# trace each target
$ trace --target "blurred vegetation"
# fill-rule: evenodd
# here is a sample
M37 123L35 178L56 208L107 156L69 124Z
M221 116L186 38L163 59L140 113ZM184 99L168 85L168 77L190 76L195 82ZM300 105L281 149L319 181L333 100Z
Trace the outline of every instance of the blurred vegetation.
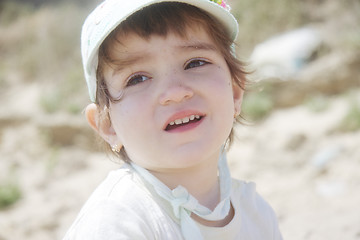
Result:
M1 25L7 25L17 20L18 18L30 15L34 10L34 7L27 3L22 4L21 6L17 3L13 1L3 1L1 2L0 3L0 21Z
M242 0L240 1L233 1L233 11L235 16L239 22L239 33L238 44L240 51L240 53L246 56L250 54L255 45L274 35L297 27L305 24L307 20L302 11L301 1L295 0L280 0L264 1Z
M241 59L247 59L255 45L264 40L278 33L295 28L304 24L305 22L303 18L299 1L295 0L254 1L250 0L243 0L241 1L231 1L232 5L232 10L239 23L239 35L237 44L239 54ZM255 122L260 121L268 116L274 108L274 105L272 97L271 84L266 84L259 89L260 84L254 84L245 95L242 108L244 116L248 121Z
M246 93L244 99L242 106L242 111L246 120L253 122L257 122L265 118L270 114L274 107L272 99L270 93L266 91L262 90L262 91Z
M3 210L11 206L20 200L22 196L22 192L18 183L17 178L16 169L15 165L11 167L10 167L9 171L5 176L1 176L0 183L0 210Z
M347 113L342 120L337 128L338 131L345 132L357 131L360 130L360 100L359 96L358 96L353 93L348 93L348 99L349 107Z
M71 2L78 5L79 6L84 6L97 2L99 2L99 0L10 0L13 2L17 4L18 5L22 5L24 4L32 6L36 8L46 5L52 5L63 4L64 2L68 3Z
M21 197L21 191L19 185L11 182L6 182L8 183L1 183L0 186L0 210L4 209L12 205L18 201Z
M54 7L49 5L35 7L29 3L25 4L12 1L6 1L1 4L1 14L1 22L0 29L2 33L0 37L0 53L3 57L0 66L0 84L6 86L19 83L10 78L15 73L22 83L41 83L42 89L39 103L45 112L49 113L53 113L57 111L66 111L72 113L78 113L83 109L84 105L88 98L82 70L80 50L80 36L81 26L89 9L67 1Z
M317 113L327 110L330 104L329 97L322 95L318 94L320 95L312 96L310 97L305 100L305 104L308 108L311 111Z
M339 130L344 131L355 131L360 130L360 105L358 104L351 104L350 108L347 114L342 121L339 127Z
M232 5L232 11L239 23L239 28L238 47L240 51L240 55L245 56L245 60L249 56L254 46L259 43L273 36L305 25L324 22L330 18L335 16L334 14L353 12L352 15L359 15L359 0L344 0L340 2L333 0L301 0L271 0L273 1L261 0L256 1L250 0L228 0ZM356 47L360 46L360 31L349 31L343 39L340 44L349 44ZM353 19L355 20L346 27L359 30L359 26L358 19Z

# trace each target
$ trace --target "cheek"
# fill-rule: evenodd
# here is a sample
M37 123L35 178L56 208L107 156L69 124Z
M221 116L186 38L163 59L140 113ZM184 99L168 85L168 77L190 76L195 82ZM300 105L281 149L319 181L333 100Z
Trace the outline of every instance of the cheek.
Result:
M221 70L209 76L209 80L210 80L207 84L210 89L211 89L213 95L214 95L215 100L216 98L215 97L219 97L217 99L219 101L227 101L231 99L232 102L233 97L233 93L232 80L230 74L225 71L218 69Z
M214 83L213 92L213 98L218 107L220 107L221 114L223 115L225 121L225 117L232 124L235 111L234 93L233 91L232 80L230 74L221 74L218 78Z
M150 119L150 106L146 103L150 102L143 98L146 97L135 97L128 96L118 102L112 106L112 123L116 133L119 135L124 136L130 133L132 134L137 130L141 131L146 125L146 119Z
M133 109L131 105L125 104L121 101L121 102L115 104L111 106L111 119L113 126L113 127L117 133L117 134L122 133L128 129L130 124L130 119L137 120L133 116L134 113L131 110Z

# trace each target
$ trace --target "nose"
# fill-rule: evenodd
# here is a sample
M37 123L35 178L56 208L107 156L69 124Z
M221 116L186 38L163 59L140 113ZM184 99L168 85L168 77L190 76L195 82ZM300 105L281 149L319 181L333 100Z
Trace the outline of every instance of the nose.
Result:
M189 87L181 83L180 81L176 80L170 80L168 84L163 90L163 91L160 95L159 99L159 103L162 105L167 105L173 103L179 103L183 101L191 98L194 94L193 90Z

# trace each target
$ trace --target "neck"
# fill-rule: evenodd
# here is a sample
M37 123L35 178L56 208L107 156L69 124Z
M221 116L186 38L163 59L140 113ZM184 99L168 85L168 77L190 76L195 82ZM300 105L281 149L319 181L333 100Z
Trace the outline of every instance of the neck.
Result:
M218 153L208 161L202 161L202 163L193 167L179 170L165 171L150 171L151 173L171 189L173 189L180 185L186 188L190 194L198 200L200 204L212 210L216 207L220 200L220 189L218 177Z

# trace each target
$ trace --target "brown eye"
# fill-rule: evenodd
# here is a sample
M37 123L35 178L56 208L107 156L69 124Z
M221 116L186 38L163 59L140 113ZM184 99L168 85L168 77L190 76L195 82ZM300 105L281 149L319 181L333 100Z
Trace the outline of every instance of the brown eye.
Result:
M186 65L184 69L187 70L193 68L204 66L205 65L210 63L206 61L201 59L194 59L196 60L192 60L188 63Z
M144 75L134 75L132 76L131 76L127 82L126 86L133 86L146 81L150 79L151 78Z

